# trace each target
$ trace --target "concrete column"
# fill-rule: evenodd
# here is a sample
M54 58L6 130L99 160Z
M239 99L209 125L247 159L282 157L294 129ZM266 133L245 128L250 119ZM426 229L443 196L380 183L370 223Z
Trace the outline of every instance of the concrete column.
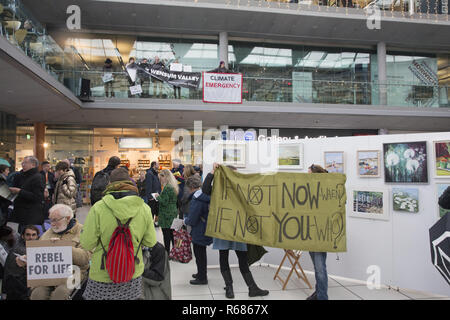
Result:
M44 146L45 140L45 124L42 122L38 122L34 123L34 154L35 156L39 161L41 164L45 159L45 150Z
M219 35L219 59L220 61L224 61L225 63L226 68L228 68L228 33L226 32L220 32Z
M379 104L382 105L387 105L387 89L386 85L387 81L386 52L386 44L383 42L379 42L377 45L377 55L378 73L379 95Z

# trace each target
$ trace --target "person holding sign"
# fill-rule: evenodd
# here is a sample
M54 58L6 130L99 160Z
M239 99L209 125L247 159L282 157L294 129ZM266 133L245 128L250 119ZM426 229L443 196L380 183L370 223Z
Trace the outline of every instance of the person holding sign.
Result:
M190 193L189 199L190 199L188 212L185 218L185 224L192 227L191 233L194 253L195 255L197 267L197 272L194 276L195 279L190 281L190 284L195 285L202 285L208 283L207 276L207 256L206 249L212 242L212 238L205 235L210 200L210 196L202 193L201 188L202 184L201 179L198 175L193 175L187 179L185 188L189 189Z
M104 65L103 70L104 73L102 79L104 83L105 96L107 97L112 96L110 97L115 97L115 94L113 88L114 81L112 60L108 58L107 58Z
M230 73L230 71L226 68L225 63L224 61L220 61L219 67L218 67L213 70L207 72L214 73Z
M309 252L312 261L314 266L316 284L315 291L312 295L307 298L307 300L328 300L328 296L327 292L328 288L328 278L326 266L326 262L327 252ZM308 169L308 173L328 173L328 171L320 166L312 164Z
M228 298L234 298L234 293L232 284L233 282L228 257L229 259L229 250L234 250L238 258L239 266L240 271L249 289L249 297L261 296L265 296L269 294L269 291L260 289L256 284L249 268L246 243L232 241L215 238L213 238L213 249L219 250L219 258L221 273L224 279L226 287L225 288L225 296ZM212 185L214 177L214 171L218 168L219 164L215 163L213 165L213 170L206 177L202 188L202 192L210 196L212 192ZM232 166L227 166L233 170L238 170Z
M73 212L72 208L64 204L55 204L49 211L49 217L51 225L51 228L44 233L40 239L41 240L50 240L55 241L64 240L71 241L72 245L72 263L80 268L81 274L81 283L87 276L87 271L89 267L89 261L92 253L81 247L80 238L81 231L83 227L73 216ZM67 283L54 287L42 286L33 288L30 299L33 300L67 300L73 289L67 287ZM52 256L49 254L47 255L43 253L39 260L43 261L45 259L49 262L54 261L59 258L56 255Z
M82 247L87 250L93 250L88 282L82 297L87 300L136 300L142 298L143 289L142 285L142 275L144 271L144 262L142 252L139 248L146 247L153 247L156 243L156 234L150 208L138 194L137 188L129 178L128 172L122 168L117 168L110 173L110 183L106 188L104 197L93 205L86 219L80 239ZM134 272L131 276L131 280L123 282L113 282L108 267L108 257L122 258L120 254L116 255L114 251L104 259L105 250L113 247L110 241L118 226L118 221L123 225L128 224L128 230L131 236L131 242L127 243L126 251L132 253L135 258L132 262L134 266Z

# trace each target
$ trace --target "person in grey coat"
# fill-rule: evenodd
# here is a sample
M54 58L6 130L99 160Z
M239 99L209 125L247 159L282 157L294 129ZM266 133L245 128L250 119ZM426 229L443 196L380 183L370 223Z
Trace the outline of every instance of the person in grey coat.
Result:
M143 255L145 267L143 275L143 282L144 300L172 300L171 288L170 269L168 255L164 247L161 243L157 242L153 248L148 248L143 250Z

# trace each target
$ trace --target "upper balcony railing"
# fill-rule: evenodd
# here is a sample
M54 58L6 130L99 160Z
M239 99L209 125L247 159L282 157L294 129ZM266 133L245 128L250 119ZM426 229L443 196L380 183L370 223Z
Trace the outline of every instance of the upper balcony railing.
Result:
M449 101L450 87L446 86L398 83L389 83L383 86L372 82L317 80L295 80L287 78L273 78L249 77L243 76L243 101L251 101L293 103L342 104L369 105L380 105L379 100L380 92L383 88L386 93L388 106L399 107L450 107ZM136 83L141 85L143 93L139 95L132 95L129 89L128 76L123 72L113 72L113 82L104 83L102 78L103 72L98 71L66 72L62 71L59 75L65 83L73 83L74 85L71 89L75 92L79 89L78 85L79 81L67 81L72 77L90 80L91 94L92 99L115 98L130 98L181 99L202 100L202 88L194 89L180 88L179 92L171 85L147 78L137 79Z
M202 100L202 88L196 89L190 89L180 88L180 94L172 86L159 82L153 82L149 79L142 81L143 94L136 96L131 95L126 74L122 72L114 73L114 81L110 84L103 83L101 71L90 70L82 57L74 47L67 47L63 50L51 37L46 34L46 30L21 6L19 1L9 0L0 0L0 35L7 39L11 44L15 45L56 79L70 89L76 96L80 96L80 82L82 78L90 80L92 98L150 98L173 99L185 99ZM295 103L311 103L373 105L380 105L380 91L386 92L387 106L399 107L403 106L412 107L449 107L449 86L441 85L427 85L414 83L389 83L381 87L378 83L370 82L323 80L316 80L300 81L289 78L275 78L249 77L244 74L243 83L243 101L257 101ZM280 2L280 6L289 4ZM262 6L265 1L260 1Z
M197 4L209 3L224 4L230 7L245 8L259 8L276 9L295 10L301 12L305 12L342 13L348 15L365 15L374 13L375 10L379 10L381 17L398 17L412 19L432 19L444 21L448 21L448 0L186 0L187 2L191 1Z

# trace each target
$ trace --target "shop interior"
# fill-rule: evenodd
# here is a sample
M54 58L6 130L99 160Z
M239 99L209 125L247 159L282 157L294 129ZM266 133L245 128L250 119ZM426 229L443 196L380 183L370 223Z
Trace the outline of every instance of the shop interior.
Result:
M59 161L66 159L70 160L74 168L82 173L83 180L80 186L84 203L88 204L91 184L94 174L107 166L109 158L115 155L121 158L122 165L127 167L132 178L138 180L140 171L149 169L152 161L159 161L159 169L172 169L172 159L180 156L175 152L176 141L172 141L173 129L143 128L72 128L54 127L48 126L46 130L46 140L44 144L46 152L46 159L54 168ZM16 157L16 170L20 171L23 158L34 154L34 130L32 126L18 126L16 141L17 148ZM192 163L189 159L181 158L184 163Z

